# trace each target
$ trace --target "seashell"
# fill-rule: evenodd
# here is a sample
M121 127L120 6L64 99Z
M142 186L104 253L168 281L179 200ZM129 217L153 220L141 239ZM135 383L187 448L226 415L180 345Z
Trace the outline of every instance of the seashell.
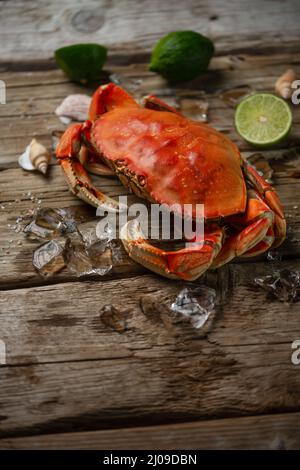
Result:
M55 113L60 119L63 123L67 123L65 118L69 118L71 120L81 121L85 121L87 117L91 101L91 97L87 95L81 94L74 94L66 97L58 107L55 111Z
M29 144L26 148L24 153L20 156L18 160L19 164L24 170L31 171L36 170L31 162L29 155L30 147L30 145Z
M22 168L28 171L38 170L45 175L47 171L48 166L50 162L51 156L45 146L40 143L34 138L28 146L27 146L25 151L19 158L19 163Z
M66 116L59 116L59 120L63 123L61 124L68 125L72 122L72 119Z
M285 99L289 99L291 97L292 93L292 84L296 79L296 75L293 69L289 69L280 77L279 77L275 84L275 90L281 97Z

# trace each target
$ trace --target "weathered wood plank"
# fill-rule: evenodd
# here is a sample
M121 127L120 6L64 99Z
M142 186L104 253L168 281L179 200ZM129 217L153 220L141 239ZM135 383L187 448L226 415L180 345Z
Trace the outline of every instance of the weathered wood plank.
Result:
M104 283L86 282L1 292L1 315L0 338L5 341L7 348L7 365L1 368L0 406L1 410L0 433L1 437L61 431L96 429L126 425L154 424L212 417L223 417L259 414L285 410L296 411L300 409L299 393L300 379L296 366L291 363L292 342L300 337L299 321L299 302L291 306L267 298L265 293L253 285L253 278L274 270L272 263L255 263L246 266L230 265L207 278L206 282L217 289L219 297L216 313L202 331L198 332L185 322L174 322L161 306L172 302L180 288L179 284L150 275L135 278L109 281ZM102 324L99 317L100 308L110 303L124 312L126 327L123 334ZM299 270L299 259L279 265ZM139 305L144 296L144 313Z
M170 89L160 77L147 71L147 64L137 64L127 67L113 67L110 71L120 74L123 78L124 86L132 86L132 80L142 79L142 83L135 87L135 94L139 96L153 92L162 97L169 95L173 98L177 96L177 101L180 105L180 98L190 94L200 93L204 89L207 94L206 98L210 105L209 113L210 123L226 132L239 146L243 150L249 149L248 145L240 139L234 130L233 121L233 109L225 105L220 95L222 90L242 85L254 90L273 90L274 84L279 75L288 67L292 65L299 71L299 54L276 54L271 57L265 56L228 56L218 57L213 60L211 66L211 72L201 77L192 84L183 85L179 88ZM50 131L57 128L63 129L63 126L54 114L54 109L66 95L76 92L91 93L92 90L67 82L61 71L55 71L23 73L6 73L1 75L7 86L7 106L0 106L0 121L3 117L3 131L1 135L1 166L15 162L33 134L50 145ZM285 146L296 140L299 133L300 112L299 107L294 106L294 127L290 140ZM108 75L104 75L103 82L108 81Z
M0 285L4 286L15 285L21 285L25 283L47 283L50 279L44 279L36 273L31 263L33 250L38 246L38 242L34 243L26 238L23 233L16 233L9 225L13 227L18 216L27 212L29 208L33 207L28 192L42 200L42 206L55 208L70 207L88 220L95 218L95 210L82 203L70 193L58 165L51 166L47 179L42 175L25 172L20 169L10 169L0 172L1 207L0 212L0 264L3 268L0 278ZM276 160L271 163L275 171L274 179L276 188L286 210L289 228L288 239L279 250L283 257L300 256L300 213L299 209L300 193L300 180L289 175L299 167L297 153L295 154L285 160ZM102 188L111 197L127 194L126 189L114 178L97 178L97 186ZM139 269L143 273L143 269L138 267L125 256L121 262L109 276L120 273L133 274ZM63 271L51 280L52 283L74 279L74 276ZM270 157L279 154L271 152ZM11 188L15 188L13 194ZM247 263L253 261L248 259Z
M47 179L40 174L35 174L24 172L20 169L12 170L7 170L0 172L0 182L1 199L0 218L2 225L0 231L0 264L3 268L0 278L0 284L7 287L12 283L21 286L24 282L34 284L57 282L75 279L74 275L69 273L65 270L57 274L52 279L44 278L36 272L32 264L32 258L33 252L43 241L29 239L21 232L16 232L14 228L18 217L27 213L32 208L37 208L37 203L31 201L31 196L42 201L42 207L61 208L69 208L74 214L75 218L80 218L88 221L95 220L94 227L96 227L97 219L95 209L83 203L77 198L72 195L66 186L59 167L55 165L50 168ZM134 274L134 273L146 271L137 265L124 254L120 261L106 277L117 275ZM105 192L113 197L126 194L125 188L114 178L97 178L98 182ZM135 201L133 197L129 196L128 201ZM13 194L11 188L16 188Z
M299 421L300 413L287 413L282 414L225 419L166 425L83 432L77 432L60 434L40 435L27 437L0 439L0 449L4 450L21 449L25 450L30 449L34 450L45 449L57 450L62 449L107 450L177 450L199 449L213 450L217 449L226 450L232 449L237 450L298 450L300 441Z
M70 193L62 176L60 168L55 165L49 170L49 177L45 178L41 175L29 173L25 173L20 169L5 170L0 173L0 184L2 209L0 211L0 220L1 224L0 237L1 248L0 253L0 264L4 266L0 279L2 286L16 283L20 285L25 282L49 282L42 279L34 270L31 261L33 250L39 245L29 240L21 233L16 233L9 225L13 227L18 216L27 212L29 208L33 207L28 192L41 199L43 207L59 208L64 207L71 207L89 220L95 216L94 209L82 203ZM283 256L298 256L300 252L300 232L299 207L297 201L300 201L300 184L298 179L287 176L297 168L297 158L288 158L285 162L281 160L271 163L275 170L275 180L278 193L285 207L289 226L288 239L280 249ZM127 194L126 190L116 179L108 178L97 178L97 185L112 197ZM116 268L115 272L135 272L136 266L125 257L123 262ZM54 282L74 278L64 271L55 277ZM16 186L16 181L18 183L13 195L11 188Z
M297 36L299 31L297 19L299 15L299 3L294 0L287 1L284 5L278 0L272 2L257 0L251 2L236 0L225 3L219 0L214 0L208 3L191 0L177 3L160 1L120 2L116 0L110 2L93 0L84 8L79 0L69 0L62 5L58 0L40 3L34 0L23 2L1 2L0 38L1 50L1 59L3 63L15 63L27 61L49 60L53 58L53 51L58 47L77 42L99 42L109 46L111 54L125 54L132 51L133 47L143 52L152 48L154 43L163 35L172 30L185 29L197 30L212 37L216 42L218 50L228 50L228 44L237 48L246 47L241 38L249 34L248 47L254 47L259 44L265 47L275 41L282 47L289 36Z

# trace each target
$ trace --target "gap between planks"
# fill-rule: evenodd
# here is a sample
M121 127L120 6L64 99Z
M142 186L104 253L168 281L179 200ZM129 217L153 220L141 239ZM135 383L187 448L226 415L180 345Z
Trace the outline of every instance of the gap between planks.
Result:
M5 450L20 449L30 449L34 450L43 449L61 450L65 449L104 450L160 450L164 449L173 450L218 450L225 450L229 449L240 450L250 449L263 450L298 450L300 442L300 413L286 413L222 419L214 419L207 421L199 421L153 426L147 426L89 431L51 434L0 439L0 449Z

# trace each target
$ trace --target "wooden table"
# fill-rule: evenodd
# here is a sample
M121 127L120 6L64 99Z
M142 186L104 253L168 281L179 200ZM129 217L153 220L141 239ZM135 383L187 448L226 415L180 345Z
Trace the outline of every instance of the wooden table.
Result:
M84 88L69 82L54 64L53 49L74 42L100 42L109 46L108 72L120 75L124 83L136 84L136 94L154 93L180 105L183 99L200 99L204 89L209 105L209 122L232 138L246 156L256 151L239 138L233 126L234 109L222 99L222 92L235 87L273 91L276 79L290 66L300 73L299 24L300 5L298 1L197 1L173 2L157 0L127 1L89 1L85 11L81 0L0 2L0 77L7 85L7 105L0 105L0 188L1 192L0 227L1 304L0 339L6 343L7 364L0 367L0 448L190 449L201 448L300 448L300 367L291 363L292 342L300 338L300 303L289 305L268 298L265 292L254 286L254 278L279 268L300 269L300 165L299 154L300 106L293 106L293 128L289 139L277 148L263 152L274 171L274 184L285 207L289 230L287 239L280 249L282 260L272 264L264 257L245 262L238 260L198 281L213 283L221 299L212 323L200 333L186 324L166 322L153 307L150 317L141 310L141 300L175 298L181 284L155 276L125 257L106 277L78 279L65 270L51 278L42 278L32 267L32 253L37 244L10 229L17 216L32 207L28 192L42 200L42 207L75 208L91 221L95 213L70 194L54 158L47 178L40 174L25 172L18 166L17 159L33 136L51 147L51 130L64 128L53 112L64 97L73 92L87 92ZM147 71L150 50L157 39L167 32L179 29L195 29L211 36L216 46L216 55L207 74L193 82L171 90L161 78ZM106 304L128 309L125 332L120 333L100 323L99 310ZM116 180L99 178L97 184L113 197L127 192Z

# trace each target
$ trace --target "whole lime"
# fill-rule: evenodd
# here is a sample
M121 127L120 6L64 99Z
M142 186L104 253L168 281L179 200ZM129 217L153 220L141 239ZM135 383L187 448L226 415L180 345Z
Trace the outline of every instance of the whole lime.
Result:
M149 66L149 69L158 73L172 83L190 80L196 77L207 70L209 63L214 52L214 46L211 40L205 36L193 31L179 31L172 32L161 38L154 48L152 52L151 62Z
M76 44L60 48L55 51L55 58L57 63L70 79L76 82L84 83L94 81L100 79L102 68L106 60L107 54L107 49L103 46L98 44L88 43L86 44Z

